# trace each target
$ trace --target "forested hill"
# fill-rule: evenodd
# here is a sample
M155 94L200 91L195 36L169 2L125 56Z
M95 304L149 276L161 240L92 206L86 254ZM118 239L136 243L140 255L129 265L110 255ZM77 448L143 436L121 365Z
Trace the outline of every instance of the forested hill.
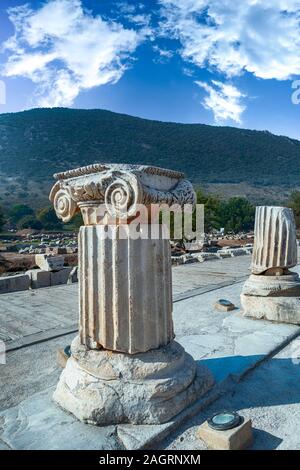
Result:
M292 186L300 184L300 142L286 137L272 135L272 133L239 129L231 127L218 127L199 124L182 124L153 121L102 110L84 110L60 108L52 109L35 109L23 112L0 115L0 173L3 179L16 178L20 181L51 181L53 173L96 162L120 162L152 164L183 171L195 183L233 183L246 182L250 184L277 185L287 185Z

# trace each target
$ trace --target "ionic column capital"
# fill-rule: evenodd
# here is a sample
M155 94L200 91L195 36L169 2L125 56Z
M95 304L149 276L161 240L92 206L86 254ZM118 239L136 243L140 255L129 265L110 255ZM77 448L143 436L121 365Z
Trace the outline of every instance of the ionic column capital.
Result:
M104 205L107 212L110 216L122 219L128 219L136 214L138 205L142 204L148 206L152 204L166 204L170 206L175 205L195 204L196 198L192 184L186 180L182 173L150 166L138 165L96 164L54 175L57 181L50 193L50 201L53 203L57 216L66 223L83 207L89 206L91 209L100 205ZM95 217L93 222L97 224Z

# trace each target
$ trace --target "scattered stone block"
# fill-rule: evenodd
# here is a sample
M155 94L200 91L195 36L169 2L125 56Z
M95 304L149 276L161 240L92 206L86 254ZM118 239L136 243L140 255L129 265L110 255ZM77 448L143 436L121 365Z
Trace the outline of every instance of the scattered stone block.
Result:
M64 257L62 256L55 256L44 254L39 254L35 256L35 262L37 266L41 269L45 271L55 271L63 269L64 265Z
M249 254L247 249L242 248L224 248L226 249L218 250L217 254L223 258L228 257L242 256L243 255Z
M33 269L26 272L26 274L28 274L31 280L31 288L34 289L46 287L49 287L51 284L51 280L50 273L51 272L40 269Z
M194 263L199 261L197 257L195 256L189 255L191 254L185 254L187 255L183 255L183 264L187 264Z
M52 286L64 284L67 284L69 277L70 274L72 270L72 267L63 267L61 270L57 271L51 271L50 274L50 285Z
M198 255L197 258L199 262L203 262L209 260L218 260L219 257L218 257L216 253L213 253L205 252Z
M236 308L234 304L229 301L224 299L221 299L217 301L214 306L215 309L226 312L234 310Z
M3 293L7 293L28 290L30 287L31 280L28 274L22 274L18 275L5 277L1 277L0 280L0 294Z
M171 258L171 262L173 266L176 266L184 264L183 256L172 256Z
M243 311L243 315L246 317L250 317L258 319L267 320L274 322L296 324L300 325L300 296L270 296L248 295L241 293L241 303Z
M226 250L222 251L224 250L218 250L217 255L218 257L223 259L224 258L230 258L232 257L230 252L229 252Z
M185 248L187 251L194 252L198 252L202 250L203 248L203 242L192 242L190 243L185 243Z
M207 421L200 426L197 433L198 437L205 442L205 443L210 449L219 450L241 450L250 447L253 441L252 426L251 418L247 420L242 422L239 426L232 429L227 430L223 431L213 429L209 426Z
M230 251L232 257L238 256L242 256L248 254L246 249L241 248L235 248L231 250Z
M66 253L69 254L73 254L78 252L78 248L76 247L66 247Z
M57 247L59 246L51 247L50 246L46 248L46 254L51 255L60 255L65 254L67 253L67 249L64 247Z

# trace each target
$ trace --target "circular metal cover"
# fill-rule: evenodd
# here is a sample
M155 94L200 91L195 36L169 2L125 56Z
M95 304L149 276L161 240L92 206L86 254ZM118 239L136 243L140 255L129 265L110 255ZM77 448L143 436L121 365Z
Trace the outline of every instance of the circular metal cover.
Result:
M224 299L221 299L217 302L223 306L230 306L233 304L229 301Z
M213 414L208 420L207 419L208 424L212 429L219 430L227 430L232 429L240 425L243 420L243 419L238 413L230 411L224 411Z

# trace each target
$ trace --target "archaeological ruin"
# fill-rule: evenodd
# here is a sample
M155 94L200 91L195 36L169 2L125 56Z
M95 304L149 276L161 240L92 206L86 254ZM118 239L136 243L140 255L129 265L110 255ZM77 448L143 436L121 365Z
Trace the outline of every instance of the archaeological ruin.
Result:
M298 274L289 270L297 265L297 244L296 229L293 210L283 207L261 206L256 208L255 235L251 267L251 275L244 285L241 296L241 303L245 316L281 322L300 324L300 280Z
M136 219L138 204L148 207L152 204L182 205L195 202L193 187L181 173L154 167L133 165L93 165L56 175L57 181L50 196L57 214L62 220L69 220L80 209L82 213L84 222L79 234L79 286L80 308L79 335L72 341L71 354L54 394L54 400L63 408L84 422L97 425L123 423L148 424L163 423L168 421L210 389L213 384L213 377L206 368L198 366L181 345L174 340L172 313L172 291L170 245L163 226L159 226L157 236L153 238L133 235L152 232L155 223L149 215Z

